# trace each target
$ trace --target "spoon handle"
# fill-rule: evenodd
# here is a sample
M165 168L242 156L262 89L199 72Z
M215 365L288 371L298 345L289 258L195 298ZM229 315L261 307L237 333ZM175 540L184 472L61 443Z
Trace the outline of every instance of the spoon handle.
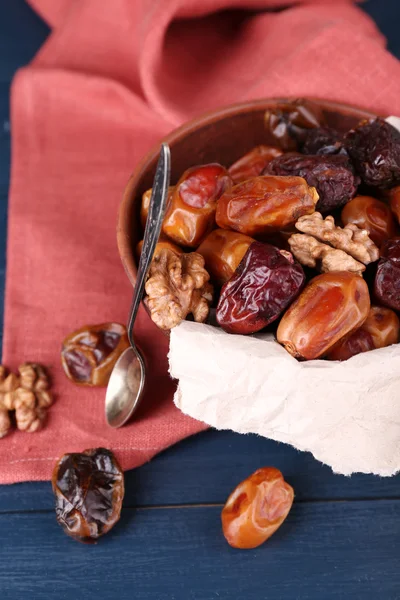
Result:
M170 150L168 145L163 142L161 149L153 183L148 215L144 233L143 245L138 268L137 276L129 318L127 330L130 343L135 348L135 344L133 338L133 328L134 324L143 294L146 277L154 254L155 248L159 238L161 227L166 208L166 204L170 179Z

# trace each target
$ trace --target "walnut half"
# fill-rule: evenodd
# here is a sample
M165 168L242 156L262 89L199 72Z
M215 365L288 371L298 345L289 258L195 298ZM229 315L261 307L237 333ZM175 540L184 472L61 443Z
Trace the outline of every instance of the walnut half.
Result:
M359 262L342 250L333 248L326 244L320 242L310 235L302 234L293 234L288 241L293 254L301 264L311 267L315 267L319 264L321 272L342 271L348 271L360 275L366 269L365 265Z
M212 300L213 292L212 286L209 282L209 275L204 266L204 258L196 252L178 254L168 248L164 248L155 255L151 264L145 288L147 295L146 301L152 319L161 329L168 330L173 328L186 318L191 312L196 322L205 322L209 313L209 307Z
M350 223L343 228L336 226L332 216L328 216L324 219L320 212L314 212L313 214L300 217L294 226L301 232L312 236L321 242L328 244L332 247L345 252L352 257L366 265L379 259L379 249L370 238L367 230L359 228L357 225Z
M10 411L15 411L15 422L18 429L22 431L35 432L42 428L46 417L46 409L52 404L53 399L49 390L50 381L45 368L36 363L24 363L18 368L19 376L12 373L8 374L6 369L0 364L0 438L6 436L11 428Z

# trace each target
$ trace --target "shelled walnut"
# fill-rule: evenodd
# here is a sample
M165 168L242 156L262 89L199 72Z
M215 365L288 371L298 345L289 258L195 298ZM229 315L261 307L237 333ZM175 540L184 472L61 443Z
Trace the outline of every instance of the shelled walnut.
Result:
M34 363L24 363L18 368L20 385L16 392L15 411L16 422L19 430L33 432L42 428L47 413L46 409L53 403L53 397L49 391L50 385L50 380L45 370L40 364Z
M4 366L0 366L0 438L8 434L11 427L10 411L15 411L15 420L17 428L22 431L33 432L42 428L47 413L46 409L52 404L53 400L52 396L49 391L50 383L49 378L44 368L40 365L36 363L24 363L18 368L19 376L12 373L8 374Z
M320 213L316 212L312 214L300 217L295 224L296 229L300 231L300 234L293 234L288 241L291 250L301 264L315 268L319 262L321 272L340 271L349 271L360 275L365 269L366 265L379 259L379 249L370 238L368 232L350 223L343 228L336 226L333 217L329 216L324 219Z
M292 253L302 265L314 268L318 265L321 272L342 271L348 271L360 275L367 267L342 250L333 248L326 244L320 242L310 235L304 234L293 234L288 240Z
M178 255L165 247L154 257L150 267L148 279L145 285L147 296L146 300L152 319L161 329L168 330L175 327L192 312L195 322L203 322L208 318L210 304L213 296L213 288L209 281L210 276L204 267L205 262L203 257L195 252Z

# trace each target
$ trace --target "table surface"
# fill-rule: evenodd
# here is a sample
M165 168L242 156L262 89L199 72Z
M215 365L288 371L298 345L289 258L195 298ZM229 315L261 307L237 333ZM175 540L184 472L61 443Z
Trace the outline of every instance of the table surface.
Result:
M50 483L27 483L0 487L0 600L27 598L34 600L95 598L102 599L168 600L337 599L400 599L400 478L383 479L360 475L349 478L335 475L310 455L253 435L243 436L229 432L208 431L178 444L139 469L126 474L126 495L121 521L97 546L84 546L65 536L56 523ZM273 465L281 469L296 491L295 504L286 522L267 544L255 550L244 552L231 549L221 535L220 509L234 485L257 468L265 465ZM0 0L0 293L4 288L6 220L10 157L9 86L15 70L29 61L48 34L48 29L22 0ZM390 50L400 57L400 41L396 28L400 15L398 0L370 0L364 6L388 37Z

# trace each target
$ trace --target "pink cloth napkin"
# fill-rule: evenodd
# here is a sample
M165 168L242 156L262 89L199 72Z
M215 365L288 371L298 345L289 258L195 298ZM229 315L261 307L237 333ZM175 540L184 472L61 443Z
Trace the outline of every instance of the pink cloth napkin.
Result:
M142 310L138 324L138 336L150 363L150 385L138 419L120 430L108 429L103 418L104 390L77 388L62 373L59 354L62 338L83 324L126 320L132 291L117 254L115 231L117 209L125 183L141 156L175 126L199 113L224 104L268 96L313 96L351 103L379 111L400 113L400 69L398 61L385 50L385 41L372 22L359 8L344 0L293 3L293 8L268 13L264 10L283 3L264 0L30 0L52 28L52 33L31 64L17 73L12 87L12 175L9 218L4 355L3 362L11 368L28 359L48 365L53 375L56 398L45 430L34 434L14 433L0 441L0 483L50 478L54 462L64 453L102 445L113 449L126 469L138 466L163 449L206 426L182 415L172 404L173 384L167 376L167 343Z

